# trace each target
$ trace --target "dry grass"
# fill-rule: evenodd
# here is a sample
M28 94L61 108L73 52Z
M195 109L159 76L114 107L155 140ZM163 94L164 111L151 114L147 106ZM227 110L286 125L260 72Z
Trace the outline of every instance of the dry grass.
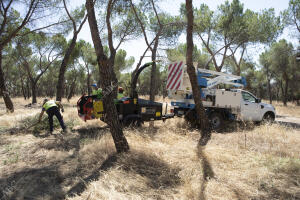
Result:
M274 107L275 106L277 114L280 115L290 116L295 117L299 117L300 119L300 106L295 105L297 104L292 103L288 103L287 106L283 106L283 103L281 102L275 102L277 101L273 102Z
M240 128L221 134L215 132L205 149L197 149L198 131L190 130L180 118L170 120L165 123L161 122L155 122L155 129L148 129L148 123L142 129L125 129L125 133L131 148L130 152L117 156L109 131L104 124L96 120L85 123L77 120L76 108L72 107L77 99L72 99L71 103L66 105L64 116L65 120L74 120L76 125L69 134L62 137L57 136L42 137L33 135L29 132L20 132L14 136L6 133L0 135L0 199L94 199L223 199L300 199L300 130L285 127L277 124ZM14 123L19 123L22 118L32 113L32 109L24 108L20 105L14 114L9 115L14 121L7 121L9 127L13 127ZM282 112L287 115L291 112L288 108ZM36 108L37 113L40 108Z

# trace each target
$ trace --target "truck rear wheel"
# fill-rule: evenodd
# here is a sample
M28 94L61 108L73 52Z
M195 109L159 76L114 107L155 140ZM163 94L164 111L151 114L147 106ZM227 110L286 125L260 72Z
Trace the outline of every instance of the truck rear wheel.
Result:
M224 123L224 121L223 117L220 113L216 112L213 112L209 117L210 122L213 130L219 130L223 127Z

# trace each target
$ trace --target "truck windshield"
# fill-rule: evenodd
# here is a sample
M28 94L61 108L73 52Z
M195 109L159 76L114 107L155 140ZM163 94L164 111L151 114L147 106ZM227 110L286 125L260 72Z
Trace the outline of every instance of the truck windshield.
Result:
M249 102L255 103L256 101L255 102L256 98L250 94L246 92L242 92L243 100Z

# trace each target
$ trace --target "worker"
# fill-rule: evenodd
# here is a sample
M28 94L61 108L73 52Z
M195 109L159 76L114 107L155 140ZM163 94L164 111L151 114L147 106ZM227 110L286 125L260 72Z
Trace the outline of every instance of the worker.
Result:
M102 97L102 89L97 87L97 84L93 84L91 85L92 87L92 96L97 97L95 98L101 99Z
M119 100L123 98L124 96L123 92L123 88L121 87L118 88L118 92L117 99Z
M63 130L63 132L66 132L66 127L64 123L63 118L61 114L59 109L61 109L62 112L64 112L64 109L62 105L59 101L50 100L46 99L44 99L43 103L42 110L39 117L39 122L40 122L45 111L48 115L48 117L50 128L50 134L54 133L53 132L53 116L55 115L57 118L59 122L61 127Z

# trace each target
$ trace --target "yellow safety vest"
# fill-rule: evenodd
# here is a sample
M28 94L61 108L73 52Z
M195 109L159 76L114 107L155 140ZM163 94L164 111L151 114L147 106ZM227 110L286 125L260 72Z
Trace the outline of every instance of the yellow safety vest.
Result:
M92 91L92 95L97 95L97 98L100 98L98 99L102 98L102 90L100 87L98 90L94 90Z
M118 93L117 98L119 100L124 97L123 93Z
M56 103L54 100L50 100L46 102L43 106L43 107L46 111L50 108L58 105Z

